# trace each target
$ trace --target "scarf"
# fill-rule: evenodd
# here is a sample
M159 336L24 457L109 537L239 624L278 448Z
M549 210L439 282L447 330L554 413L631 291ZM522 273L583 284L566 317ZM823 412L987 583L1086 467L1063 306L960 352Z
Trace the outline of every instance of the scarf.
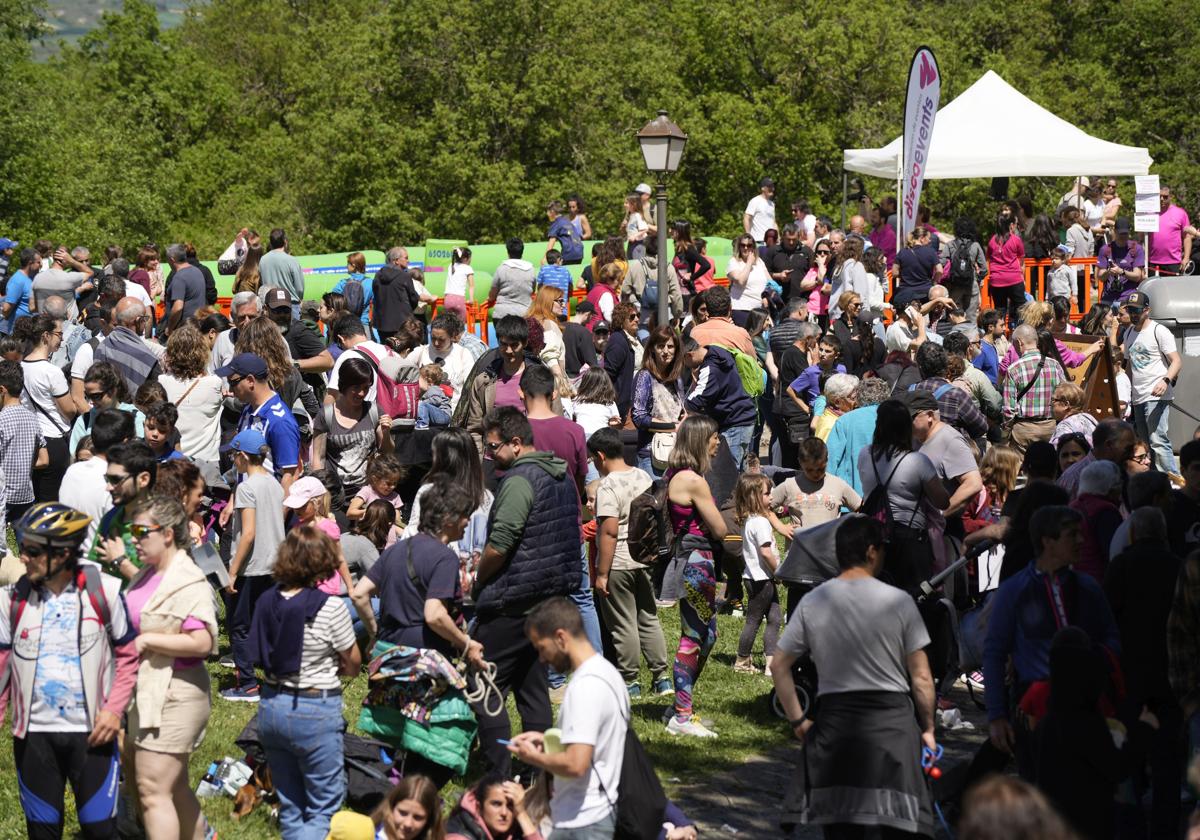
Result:
M304 588L289 598L283 596L277 584L262 596L255 606L249 637L250 654L254 664L262 669L269 678L278 679L299 673L301 663L305 626L312 622L329 597L326 593L310 587Z
M117 326L104 341L97 346L94 356L95 361L105 361L114 365L126 381L131 394L135 392L140 385L146 381L158 362L157 357L134 332L127 327Z

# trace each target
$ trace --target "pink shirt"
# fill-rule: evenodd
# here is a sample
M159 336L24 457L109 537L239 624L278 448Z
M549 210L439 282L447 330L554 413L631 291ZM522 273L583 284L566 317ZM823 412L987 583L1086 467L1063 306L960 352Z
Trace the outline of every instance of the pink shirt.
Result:
M396 491L386 496L381 496L367 483L354 495L358 498L364 499L364 506L371 504L374 501L381 499L390 503L397 511L402 510L403 506L402 499Z
M1023 261L1026 253L1021 238L1017 235L1012 235L1002 244L996 236L992 237L988 244L989 276L989 285L999 287L1006 287L1024 283L1024 272Z
M328 536L336 543L340 541L341 533L340 528L332 518L326 518L315 521L313 525ZM318 585L317 589L330 595L337 596L342 594L342 580L340 575L336 570L332 576Z
M1149 262L1153 264L1172 265L1180 263L1182 259L1182 250L1183 229L1190 224L1189 216L1184 209L1176 205L1172 205L1159 215L1159 233L1149 235Z
M126 591L125 601L131 625L137 634L141 632L140 623L141 612L162 582L162 573L156 573L147 576ZM182 623L180 632L184 633L207 628L204 622L190 615ZM182 670L202 664L203 658L176 658L173 666L175 670Z
M515 375L507 379L502 371L495 383L495 390L493 407L499 407L508 406L516 408L524 415L525 411L524 404L519 392L520 374Z

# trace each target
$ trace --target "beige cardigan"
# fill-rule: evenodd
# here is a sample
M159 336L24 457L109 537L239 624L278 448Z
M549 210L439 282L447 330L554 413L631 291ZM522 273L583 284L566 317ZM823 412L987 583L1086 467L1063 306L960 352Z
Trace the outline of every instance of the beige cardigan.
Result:
M140 623L141 633L178 633L184 620L190 615L202 621L212 636L214 651L218 640L215 604L211 587L203 573L185 551L177 550L158 587L142 609ZM139 726L144 729L156 728L160 725L162 709L165 703L168 686L173 675L176 656L148 652L143 654L139 668L135 698ZM156 570L146 565L131 582L131 586Z

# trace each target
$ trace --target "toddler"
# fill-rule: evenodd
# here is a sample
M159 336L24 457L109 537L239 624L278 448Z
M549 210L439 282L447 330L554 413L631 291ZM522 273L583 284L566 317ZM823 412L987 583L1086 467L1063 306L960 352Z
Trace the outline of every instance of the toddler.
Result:
M419 369L419 390L421 395L417 410L415 429L424 429L445 427L449 425L451 418L451 405L452 389L446 382L446 376L441 366L430 362Z
M1071 255L1070 246L1059 244L1050 255L1052 267L1047 276L1047 286L1045 292L1045 299L1050 300L1055 297L1069 298L1072 309L1077 306L1076 281L1074 270L1067 263Z
M395 510L395 519L397 524L402 524L401 511L403 503L395 488L403 477L403 468L394 455L376 455L367 466L366 483L352 498L346 516L351 520L361 519L368 504L378 499L383 499L390 503Z

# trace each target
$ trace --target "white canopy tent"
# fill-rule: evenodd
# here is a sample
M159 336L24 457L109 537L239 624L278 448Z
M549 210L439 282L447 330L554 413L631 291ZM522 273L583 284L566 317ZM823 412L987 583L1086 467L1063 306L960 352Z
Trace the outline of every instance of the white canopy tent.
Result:
M1153 161L1146 148L1126 146L1095 138L1024 96L990 69L975 83L937 113L925 174L926 179L983 178L1014 176L1146 175ZM842 167L847 171L896 180L902 163L902 137L879 149L845 149Z

